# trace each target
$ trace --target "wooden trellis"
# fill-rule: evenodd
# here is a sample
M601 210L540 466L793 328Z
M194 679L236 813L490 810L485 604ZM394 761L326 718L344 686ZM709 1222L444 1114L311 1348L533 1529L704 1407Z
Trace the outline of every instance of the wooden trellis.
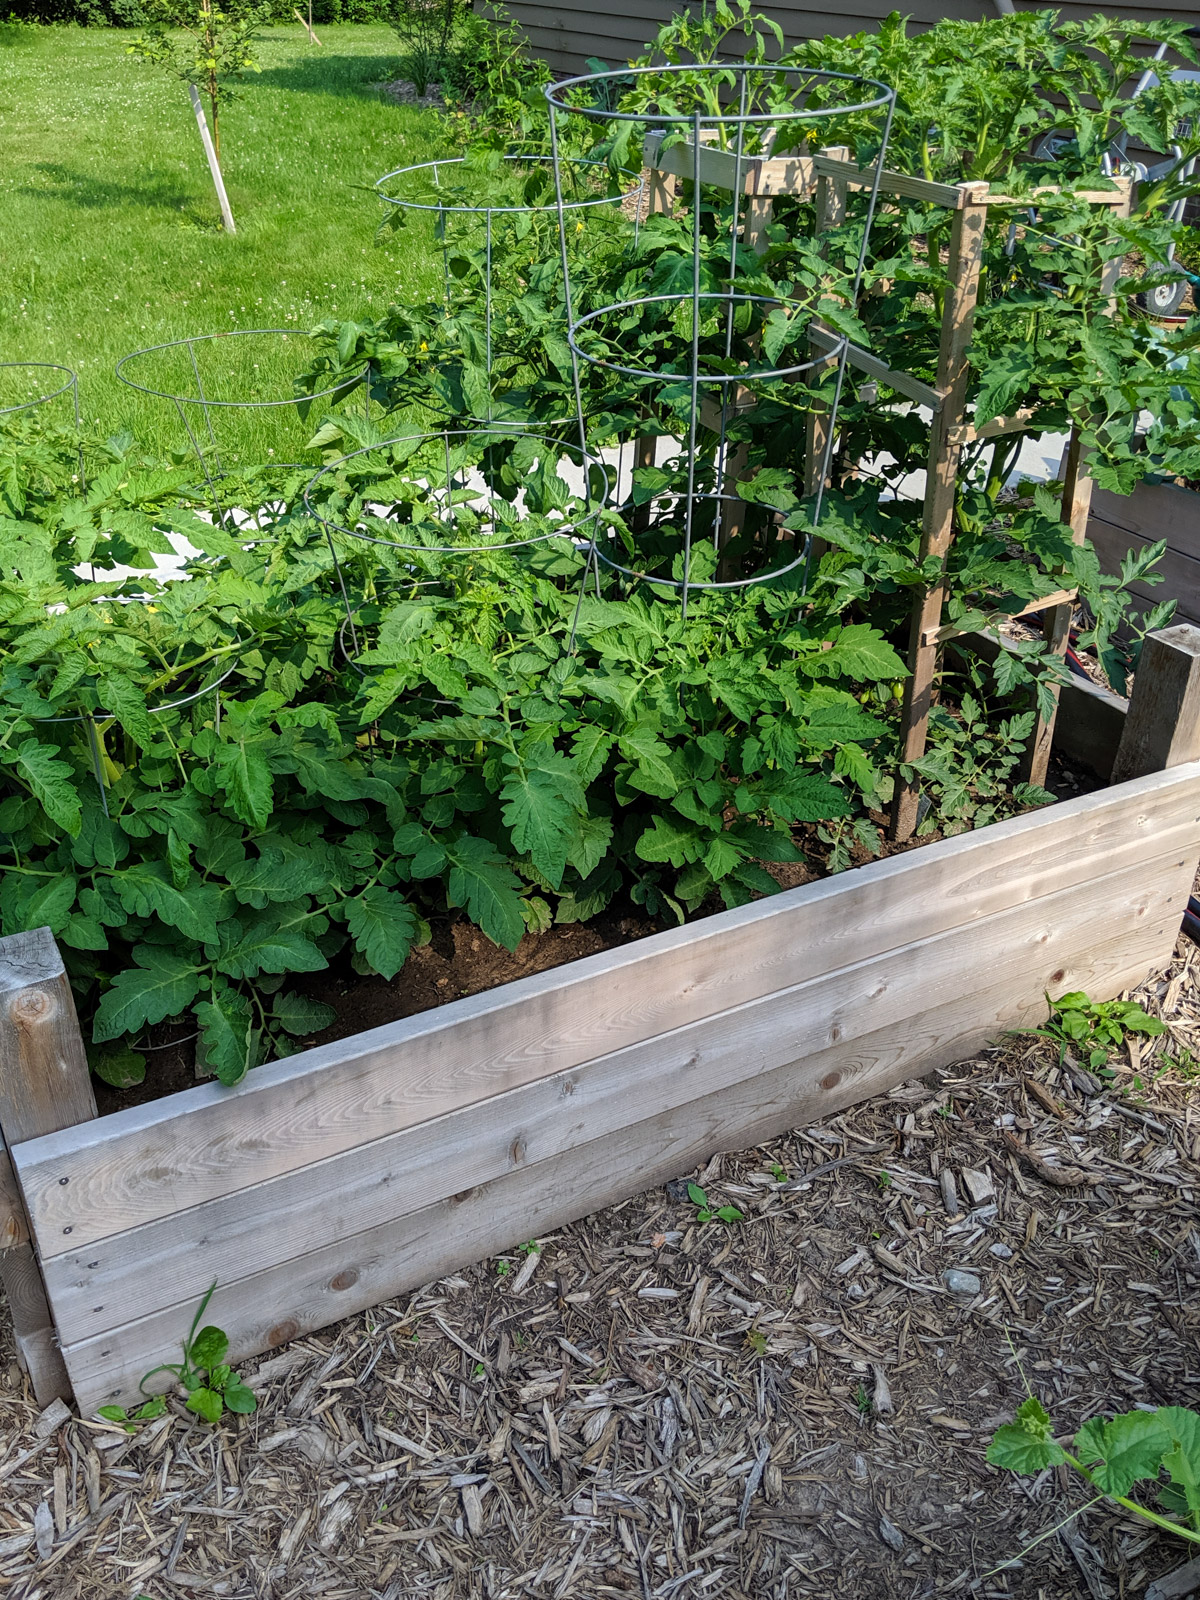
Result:
M936 559L943 576L915 596L910 633L908 677L902 709L901 763L911 764L924 754L942 647L963 631L944 621L945 574L954 536L954 508L963 450L972 443L1024 430L1030 422L1027 411L996 418L976 429L968 414L969 360L989 207L1017 207L1063 192L1056 186L1039 187L1022 199L991 192L988 182L937 183L886 169L879 175L878 194L939 205L952 212L936 381L932 386L851 343L846 356L851 366L932 412L919 559ZM765 249L765 231L775 196L814 200L818 236L844 222L850 190L871 187L876 173L853 164L844 148L824 149L813 156L743 157L707 146L698 153L700 182L733 191L740 166L741 189L747 199L743 238L755 251ZM677 200L679 179L695 176L697 156L690 144L680 142L663 149L661 136L651 136L646 145L652 210L667 210ZM1071 430L1062 488L1062 516L1076 545L1085 540L1092 485L1087 449L1077 426ZM1067 586L1013 613L996 613L995 621L1041 612L1044 638L1054 652L1065 656L1077 590ZM1022 772L1027 781L1041 784L1046 778L1058 700L1057 685L1048 716L1038 709ZM828 417L814 408L807 422L805 490L815 493L828 441ZM910 838L917 824L920 784L897 778L890 830L894 839ZM1129 216L1134 196L1132 179L1121 178L1108 190L1075 193L1072 197ZM812 353L829 352L832 364L841 338L818 320L810 332ZM1118 256L1104 265L1101 284L1110 296L1122 266Z

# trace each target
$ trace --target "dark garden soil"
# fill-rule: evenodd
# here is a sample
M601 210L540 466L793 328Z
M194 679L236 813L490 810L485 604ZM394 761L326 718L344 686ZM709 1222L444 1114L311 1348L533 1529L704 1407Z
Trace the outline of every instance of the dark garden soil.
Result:
M305 1048L338 1040L661 931L669 923L648 918L631 906L622 911L612 910L586 924L569 924L525 935L515 952L494 945L466 920L435 924L430 944L414 950L394 980L356 974L347 960L335 962L327 971L289 981L289 987L333 1007L338 1016L328 1028L297 1044ZM196 1070L196 1032L190 1018L169 1020L146 1030L136 1046L147 1058L145 1082L128 1089L118 1089L94 1078L98 1112L103 1115L192 1087L203 1078ZM805 861L766 865L782 888L792 888L828 875L823 865L826 850L813 826L796 829L797 842L806 853ZM1058 798L1065 799L1101 787L1091 774L1055 758L1047 785ZM885 843L884 856L920 848L943 836L935 833L897 845ZM855 845L852 865L863 865L871 858L865 848ZM700 912L704 916L723 909L716 898ZM881 828L887 825L883 814L872 817Z
M337 962L326 971L289 982L289 987L333 1007L339 1015L329 1027L300 1044L304 1046L328 1043L569 962L659 930L657 924L644 918L611 916L525 935L515 952L494 945L466 920L435 926L430 944L414 950L394 980L355 974L348 961ZM139 1047L147 1050L146 1082L126 1091L93 1080L101 1115L196 1085L195 1034L189 1019L178 1019L148 1030Z
M1115 1055L1107 1085L1026 1035L758 1149L714 1158L702 1169L311 1337L247 1368L261 1409L213 1430L177 1409L135 1437L53 1413L39 1425L0 1309L0 1593L18 1600L164 1600L188 1592L254 1600L932 1600L1142 1600L1151 1581L1187 1559L1183 1547L1053 1472L1022 1480L986 1465L986 1442L1031 1388L1044 1400L1060 1438L1094 1414L1165 1403L1200 1406L1200 1101L1200 950L1183 940L1170 970L1135 993L1170 1031ZM701 1225L685 1190L689 1176L746 1220ZM960 1295L946 1290L948 1268L974 1275Z

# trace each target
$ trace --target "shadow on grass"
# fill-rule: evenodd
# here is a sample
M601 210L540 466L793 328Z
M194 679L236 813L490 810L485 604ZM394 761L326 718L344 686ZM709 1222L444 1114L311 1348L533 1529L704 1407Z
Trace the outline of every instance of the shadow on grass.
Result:
M115 209L136 205L170 212L189 222L206 222L208 215L198 208L195 198L172 182L165 180L128 184L105 179L58 163L43 162L34 164L33 170L42 174L50 181L44 186L23 185L16 193L34 198L60 200L82 209Z
M377 97L375 85L393 80L400 75L398 50L393 54L381 54L377 56L321 56L315 53L312 57L298 59L285 66L269 67L247 78L239 89L247 95L266 89L369 98Z

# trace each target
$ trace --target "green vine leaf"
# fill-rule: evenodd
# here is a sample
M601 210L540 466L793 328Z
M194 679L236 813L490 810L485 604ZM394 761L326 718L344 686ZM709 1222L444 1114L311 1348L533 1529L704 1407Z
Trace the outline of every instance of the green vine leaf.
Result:
M1066 1461L1065 1453L1052 1437L1048 1413L1032 1395L1018 1408L1015 1423L998 1427L985 1455L988 1462L1024 1474L1034 1473Z

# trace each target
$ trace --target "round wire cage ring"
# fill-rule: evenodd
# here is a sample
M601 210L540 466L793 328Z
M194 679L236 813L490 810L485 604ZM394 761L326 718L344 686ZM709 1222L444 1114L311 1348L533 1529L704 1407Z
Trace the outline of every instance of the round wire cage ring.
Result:
M574 424L575 414L525 421L506 404L509 395L493 393L492 377L496 286L493 281L495 233L498 222L524 217L559 218L560 210L552 156L517 152L504 156L502 162L532 169L547 168L550 187L545 200L525 199L515 204L474 203L453 189L445 199L419 198L385 192L383 186L398 180L432 180L435 191L439 187L443 170L465 168L484 185L495 177L494 170L478 171L465 156L445 157L396 169L380 177L373 186L383 203L398 210L424 213L437 219L443 257L443 293L449 310L451 279L446 225L452 221L482 223L484 231L484 259L483 263L485 366L488 375L487 412L480 420L508 427L534 430ZM560 163L559 182L565 175L576 196L562 202L561 212L580 213L609 210L621 215L632 201L632 226L635 245L639 232L646 184L642 175L628 168L614 169L598 158L564 158ZM603 176L624 180L615 192L579 195L582 179ZM576 217L576 231L583 230L583 219ZM433 405L434 413L446 408Z
M508 215L545 213L549 216L558 216L559 206L553 192L545 203L526 201L516 204L472 204L457 200L419 200L385 193L381 186L393 180L431 174L435 188L439 182L441 169L468 165L467 156L437 158L394 170L377 179L374 188L383 202L399 208L427 212L440 217L476 215L486 217ZM621 205L644 191L644 178L630 169L618 168L618 175L633 180L628 187L617 192L564 201L563 209L570 211ZM518 153L503 156L504 162L552 168L552 158L547 155ZM563 168L592 168L601 173L611 173L608 163L597 158L565 158L562 163Z
M82 425L78 393L78 377L74 370L62 364L47 362L0 362L0 372L11 371L50 371L66 374L66 379L58 388L47 390L34 398L11 405L0 406L0 417L26 411L51 402L70 392L72 397L75 427Z
M409 433L359 449L326 464L313 476L303 493L304 508L325 530L412 555L457 556L515 550L560 537L576 544L591 544L591 531L583 532L601 515L611 487L607 470L600 460L550 436L503 428L472 427ZM481 525L494 520L485 513L500 499L515 507L480 472L481 461L476 459L465 477L462 445L479 446L480 458L497 445L509 444L519 448L541 445L550 447L555 456L555 474L564 457L584 473L584 495L591 494L591 471L599 473L599 505L540 532L520 539L489 539L474 543L405 541L371 533L358 522L354 527L322 515L313 504L311 493L320 482L352 462L394 447L410 446L403 461L388 464L388 475L393 478L407 469L423 447L441 442L440 482L434 482L435 467L431 461L418 465L407 481L425 489L425 505L433 508L435 520L444 527L453 525L455 509L475 509L475 501L487 502ZM375 520L389 522L386 506ZM522 476L532 482L533 461ZM370 505L370 489L365 488L361 496ZM394 501L392 511L405 502Z
M358 654L359 642L347 586L333 539L334 533L397 552L411 561L419 557L456 558L480 554L510 552L555 540L565 540L582 559L584 580L591 566L598 525L612 489L606 466L589 453L544 435L498 427L474 427L414 432L356 450L326 464L307 484L302 499L306 511L323 528L340 588L354 655ZM406 472L405 483L421 492L437 526L452 528L464 508L478 516L479 526L496 525L500 537L464 543L399 539L373 532L356 517L352 526L316 509L312 496L318 485L349 464L400 446L404 459L385 463L381 471L381 490ZM519 517L526 490L515 484L511 501L487 479L482 458L496 446L506 444L524 452L539 445L553 452L554 478L571 492L557 472L565 458L582 474L586 510L519 540L505 537L512 523L507 515L497 525L495 511L501 501ZM417 503L413 500L372 501L370 485L365 485L353 496L377 522L411 528L414 523L392 524L388 513ZM534 482L534 459L520 473L525 485ZM425 446L439 446L436 463L431 450L424 461L413 463Z
M742 124L749 128L777 129L781 123L816 120L890 110L895 103L896 91L879 80L832 69L774 63L725 61L681 63L635 67L580 74L546 86L544 93L552 112L581 116L594 121L642 123L653 128L678 129L693 125L698 116L702 128ZM750 110L749 93L742 109L726 106L655 111L646 107L624 107L614 102L613 90L624 91L644 79L670 85L674 92L671 104L677 105L677 82L694 79L699 85L716 76L727 87L736 85L759 90L781 83L788 90L788 79L801 80L790 92L796 96L807 96L816 88L843 84L876 91L854 102L782 106ZM585 88L597 92L591 105L567 98Z
M777 296L717 291L703 291L696 295L685 292L656 295L611 304L588 313L573 323L568 331L568 342L573 353L590 364L621 375L644 381L692 381L693 372L628 366L596 354L580 344L577 334L606 317L659 305L686 305L698 307L709 301L727 309L741 303L786 310L788 303ZM695 381L701 386L735 386L749 383L801 378L838 360L849 347L849 339L823 328L822 351L818 356L788 366L740 367L734 372L695 372Z
M238 661L236 658L215 680L179 698L146 707L148 715L156 715L180 709L219 689L237 671ZM81 723L114 720L120 721L118 713L97 708L96 710L67 715L44 717L31 716L29 720L40 724ZM238 638L230 641L229 650L237 650L244 644L244 640Z
M236 329L221 332L191 336L134 351L123 357L116 363L115 374L119 380L138 392L176 404L227 409L265 409L309 404L316 400L349 391L365 380L370 370L369 362L359 371L344 376L323 389L272 398L222 397L207 392L196 354L196 346L219 347L232 340L255 338L304 341L312 336L295 329ZM195 381L196 391L184 393L139 382L125 370L131 363L148 359L173 350L186 350L191 371Z
M215 349L226 349L229 341L249 339L295 341L299 349L312 336L295 329L239 329L187 337L131 352L116 363L115 374L120 381L137 392L173 404L213 494L217 493L209 462L210 455L219 476L225 476L212 417L212 411L270 411L291 407L308 407L320 399L341 399L362 385L367 418L370 414L370 360L365 361L361 369L344 375L322 389L266 398L212 392L213 373L209 372L207 384L197 349L205 356ZM191 383L174 382L171 388L141 381L128 370L132 363L158 363L170 378L171 366L178 352L184 352L178 372ZM191 421L195 407L202 411L208 444L203 446ZM218 381L229 376L218 373Z
M689 576L684 580L623 564L614 557L599 539L593 547L595 558L610 570L631 581L660 586L676 593L707 592L729 592L771 582L808 566L811 556L813 534L807 531L797 543L796 554L783 565L735 578L702 580ZM682 490L655 495L642 509L653 509L664 502L685 503L693 508L711 504L714 509L714 525L719 528L726 511L732 516L747 509L747 503L727 490L693 490L689 492ZM680 538L688 538L685 531Z
M29 720L40 725L82 724L85 728L93 773L100 795L104 815L108 817L107 788L101 760L97 723L120 720L117 714L99 708L93 711L46 717L31 716ZM239 663L237 655L224 671L210 683L181 697L145 708L150 716L181 709L195 703L209 694L218 692L237 669ZM241 638L231 641L230 649L236 649L245 643ZM217 703L217 717L219 722L219 697Z

